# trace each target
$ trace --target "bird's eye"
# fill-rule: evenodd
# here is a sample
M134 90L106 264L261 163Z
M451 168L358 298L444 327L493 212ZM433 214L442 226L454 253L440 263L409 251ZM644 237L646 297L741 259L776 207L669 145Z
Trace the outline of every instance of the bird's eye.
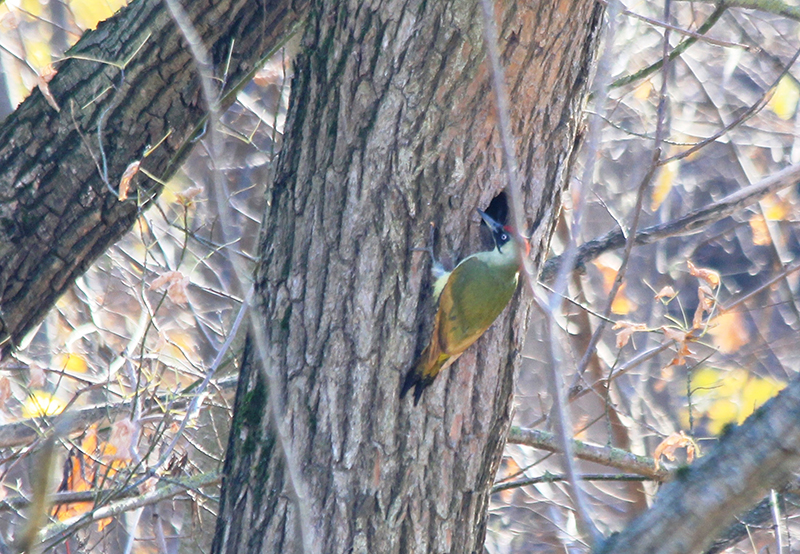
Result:
M509 238L507 234L506 233L502 233L504 234L501 234L500 239L502 242L506 242Z

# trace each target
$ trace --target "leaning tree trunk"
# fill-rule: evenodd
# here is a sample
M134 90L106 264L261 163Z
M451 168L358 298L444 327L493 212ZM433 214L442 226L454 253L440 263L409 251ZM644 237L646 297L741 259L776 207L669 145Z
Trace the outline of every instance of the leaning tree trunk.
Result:
M484 337L426 391L419 406L398 397L402 377L425 344L433 313L428 259L411 248L425 244L430 221L438 228L437 251L460 257L477 248L478 220L474 208L486 206L505 184L479 4L475 1L363 2L318 1L307 24L303 52L297 60L285 140L268 201L256 273L257 321L239 383L214 550L218 552L428 552L479 552L483 547L489 491L505 440L527 303L516 300ZM508 0L497 4L501 56L510 97L528 222L540 221L533 250L540 260L553 227L564 176L569 165L594 52L602 7L593 0L523 3Z
M117 193L121 178L129 164L139 161L142 167L163 181L170 178L191 149L191 140L202 128L208 104L201 98L197 64L163 0L135 0L92 32L87 32L56 67L58 71L49 84L50 100L37 88L0 126L0 357L5 356L40 322L58 298L111 245L121 238L162 190L159 184L138 173L128 200L119 200ZM194 0L182 3L218 74L220 104L224 109L235 100L235 92L305 14L309 0ZM155 147L149 156L141 158L147 145Z

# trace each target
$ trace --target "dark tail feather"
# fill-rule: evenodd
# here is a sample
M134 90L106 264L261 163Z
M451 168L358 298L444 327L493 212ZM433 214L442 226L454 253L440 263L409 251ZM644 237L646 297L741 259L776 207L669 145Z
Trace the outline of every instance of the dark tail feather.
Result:
M407 373L401 389L400 395L401 401L412 387L414 390L414 406L418 405L420 399L425 389L433 383L444 360L431 372L426 377L423 367L424 354L419 362L414 365Z
M422 374L418 370L418 364L416 364L407 372L400 393L401 401L412 388L416 387L414 394L415 398L414 404L417 405L425 386L420 387L422 380Z

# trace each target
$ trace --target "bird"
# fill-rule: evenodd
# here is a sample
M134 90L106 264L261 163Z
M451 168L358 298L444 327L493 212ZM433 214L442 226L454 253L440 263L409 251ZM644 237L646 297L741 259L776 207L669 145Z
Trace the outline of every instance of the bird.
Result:
M448 367L489 328L510 301L517 287L520 269L519 246L512 227L503 225L478 208L478 213L491 231L494 246L491 250L475 253L461 260L450 273L434 261L434 274L437 278L434 284L433 297L438 304L430 340L417 361L407 372L400 393L401 400L414 387L414 405L417 405L425 389L432 384L440 372ZM526 257L530 251L530 242L524 238L519 242L524 246Z

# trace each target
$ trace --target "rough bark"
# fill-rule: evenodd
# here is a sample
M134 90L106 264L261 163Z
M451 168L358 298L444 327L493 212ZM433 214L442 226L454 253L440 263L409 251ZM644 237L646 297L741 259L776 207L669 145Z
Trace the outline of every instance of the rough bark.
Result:
M159 185L139 173L129 200L119 201L115 193L126 167L137 160L152 174L168 180L191 149L190 139L198 131L208 108L201 98L197 67L181 35L161 0L137 0L81 39L57 67L58 72L48 87L61 111L54 109L37 88L0 126L0 354L7 354L44 316L57 299L94 260L129 229L137 217L161 191ZM288 30L304 16L309 2L302 0L199 0L186 3L185 8L220 74L227 68L223 94L230 93L286 35ZM142 161L147 144L159 146ZM234 100L233 93L223 101L223 107Z
M426 391L418 408L398 397L402 376L424 346L433 313L428 259L411 248L424 244L431 220L438 228L437 251L458 258L478 248L477 207L484 207L505 185L483 39L480 7L475 1L385 2L319 2L311 13L295 75L284 146L270 190L256 276L260 345L267 357L264 374L255 341L250 342L237 395L214 552L291 552L300 549L301 533L312 552L481 552L489 491L508 428L512 393L527 305L517 299L488 332ZM529 224L538 221L534 250L537 261L544 254L575 140L603 8L591 0L565 0L535 3L498 2L501 53L511 99ZM297 501L307 510L308 519L300 525ZM280 416L272 421L270 402Z
M612 536L598 551L604 554L638 552L657 554L678 554L703 551L734 522L736 517L761 499L773 488L779 489L789 482L800 463L800 379L796 379L775 398L760 408L739 427L726 434L714 450L684 470L660 492L654 505L617 535Z

